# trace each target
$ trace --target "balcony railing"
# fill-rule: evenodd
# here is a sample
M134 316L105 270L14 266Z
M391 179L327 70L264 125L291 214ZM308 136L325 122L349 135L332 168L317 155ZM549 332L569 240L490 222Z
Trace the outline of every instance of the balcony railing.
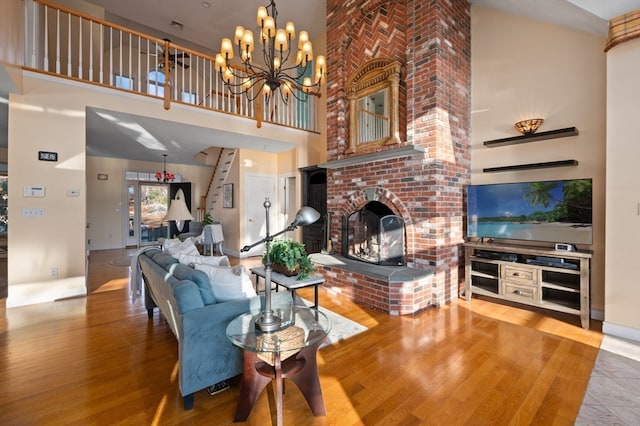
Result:
M359 138L358 143L367 143L382 139L389 136L389 121L388 117L365 110L359 110L358 123L358 136Z
M166 39L160 39L41 0L27 0L25 4L26 36L25 69L163 99L165 108L170 109L172 103L186 104L240 116L255 120L260 128L262 121L315 132L319 131L317 112L319 96L314 93L305 103L290 97L287 105L278 97L274 97L266 104L260 95L252 102L244 95L235 95L226 88L215 66L215 58L175 44Z

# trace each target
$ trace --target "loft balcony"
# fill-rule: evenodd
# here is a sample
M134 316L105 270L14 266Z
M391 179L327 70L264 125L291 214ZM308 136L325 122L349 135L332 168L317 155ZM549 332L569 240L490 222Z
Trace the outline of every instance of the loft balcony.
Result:
M182 104L254 120L258 128L265 122L313 132L319 132L318 117L319 93L310 93L307 101L303 102L290 95L288 103L274 95L267 104L260 95L253 102L254 94L236 96L225 86L215 65L215 57L172 43L167 39L160 39L42 0L26 0L25 5L25 65L23 69L88 83L163 100L165 109L170 109L173 104Z

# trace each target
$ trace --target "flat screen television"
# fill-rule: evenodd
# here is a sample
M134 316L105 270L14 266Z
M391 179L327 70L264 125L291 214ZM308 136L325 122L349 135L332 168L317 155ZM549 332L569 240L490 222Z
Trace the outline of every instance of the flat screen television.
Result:
M468 237L523 240L579 244L592 244L592 179L574 179L570 180L538 181L533 182L472 185L468 186L467 203L468 220L467 227Z

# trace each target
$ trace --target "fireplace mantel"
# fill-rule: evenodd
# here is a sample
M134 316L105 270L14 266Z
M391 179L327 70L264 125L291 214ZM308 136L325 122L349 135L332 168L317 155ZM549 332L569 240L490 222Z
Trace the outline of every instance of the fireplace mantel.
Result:
M421 146L413 145L406 145L402 147L360 155L353 156L346 158L319 164L318 167L329 169L332 169L357 165L373 162L409 156L416 154L422 154L428 151L427 149Z

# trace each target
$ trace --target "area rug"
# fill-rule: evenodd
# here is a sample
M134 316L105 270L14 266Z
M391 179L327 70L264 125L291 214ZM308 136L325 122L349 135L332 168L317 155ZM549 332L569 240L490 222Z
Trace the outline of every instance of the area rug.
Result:
M114 266L125 266L127 267L131 265L131 255L127 255L116 259L111 260L109 263Z
M319 310L327 316L331 324L331 330L329 334L328 339L321 347L328 346L345 340L367 330L367 327L338 314L320 306ZM312 306L313 303L305 299L297 297L297 303L303 304L306 306Z
M600 348L575 425L579 426L596 425L640 425L640 361L640 344L613 336L604 335Z

